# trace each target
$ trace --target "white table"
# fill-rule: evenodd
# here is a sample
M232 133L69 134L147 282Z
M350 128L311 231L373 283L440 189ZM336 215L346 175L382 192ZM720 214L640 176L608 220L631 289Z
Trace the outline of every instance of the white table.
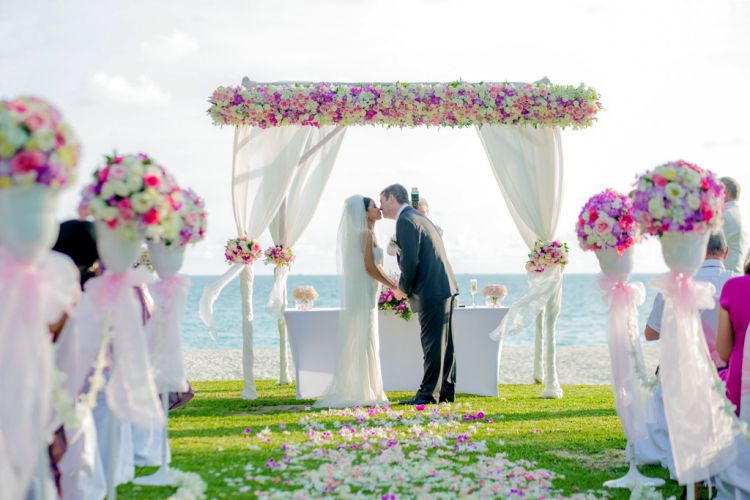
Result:
M336 364L336 338L339 309L328 309L298 310L290 309L284 312L295 369L297 393L297 399L311 399L320 397L331 382ZM498 396L498 382L499 342L491 340L488 335L498 324L509 308L463 307L454 310L454 345L457 361L457 392L487 396ZM407 322L388 311L379 311L380 359L385 391L397 391L416 392L421 382L423 374L423 355L421 347L419 322L416 314Z

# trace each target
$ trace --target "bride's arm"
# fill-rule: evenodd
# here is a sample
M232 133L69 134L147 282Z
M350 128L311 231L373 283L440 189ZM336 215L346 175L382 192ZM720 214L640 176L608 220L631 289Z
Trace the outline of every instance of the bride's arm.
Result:
M386 275L382 268L375 264L373 253L373 237L372 232L367 231L364 238L364 258L366 271L372 278L385 286L393 289L397 289L397 284L394 284Z

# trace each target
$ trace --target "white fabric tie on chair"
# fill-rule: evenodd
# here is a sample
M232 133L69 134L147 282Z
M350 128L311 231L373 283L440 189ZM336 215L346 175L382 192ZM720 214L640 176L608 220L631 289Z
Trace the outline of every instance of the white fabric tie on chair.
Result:
M111 375L105 391L108 406L119 419L141 426L163 425L164 415L157 393L142 321L142 313L134 291L135 287L152 282L153 278L146 269L139 268L120 273L107 272L102 276L90 279L86 284L79 311L79 328L92 329L101 335L108 326L113 331L112 346L113 366Z
M0 406L0 488L10 498L24 498L42 449L46 446L54 429L58 426L53 415L53 376L54 362L49 325L58 321L65 312L70 310L79 288L79 271L68 257L52 251L36 264L20 261L4 249L0 249L0 307L0 393L6 402Z

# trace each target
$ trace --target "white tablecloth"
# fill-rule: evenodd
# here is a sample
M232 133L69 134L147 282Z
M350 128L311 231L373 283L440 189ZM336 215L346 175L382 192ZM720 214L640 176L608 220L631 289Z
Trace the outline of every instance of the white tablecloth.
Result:
M295 369L298 399L310 399L319 397L328 386L332 378L336 363L336 335L339 309L318 309L303 311L290 309L285 312L285 316ZM499 343L489 338L489 334L498 324L509 308L457 308L454 312L454 345L457 361L457 392L488 396L498 396L498 379ZM408 323L389 311L379 311L380 356L384 387L386 391L416 392L423 377L423 355L421 347L419 322L416 313Z

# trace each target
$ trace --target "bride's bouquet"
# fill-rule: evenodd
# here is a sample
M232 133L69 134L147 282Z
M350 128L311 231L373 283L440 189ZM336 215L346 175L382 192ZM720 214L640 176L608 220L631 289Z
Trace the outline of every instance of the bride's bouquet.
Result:
M402 318L406 321L410 320L412 312L409 306L407 299L397 299L393 291L389 288L384 288L381 292L378 299L378 308L381 310L386 310L393 311L398 316Z

